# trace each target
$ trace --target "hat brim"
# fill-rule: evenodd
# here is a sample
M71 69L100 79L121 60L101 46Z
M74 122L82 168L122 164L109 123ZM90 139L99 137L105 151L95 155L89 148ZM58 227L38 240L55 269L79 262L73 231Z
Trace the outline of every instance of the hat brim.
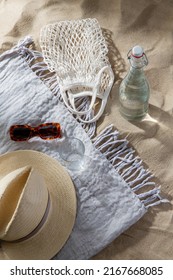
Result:
M5 155L0 156L0 179L15 169L28 165L34 167L43 176L49 192L50 200L50 209L46 221L37 233L30 238L26 240L18 242L13 242L0 241L0 259L23 260L43 260L50 259L59 252L67 240L71 232L74 225L76 214L76 194L74 186L69 175L63 166L54 159L47 155L40 152L28 150L22 150L3 154Z

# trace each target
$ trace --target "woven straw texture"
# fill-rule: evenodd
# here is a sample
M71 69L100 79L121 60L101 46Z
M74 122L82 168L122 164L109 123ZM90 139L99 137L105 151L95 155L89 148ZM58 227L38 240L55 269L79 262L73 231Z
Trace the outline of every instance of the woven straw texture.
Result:
M29 239L15 243L1 242L0 259L50 259L60 250L68 238L70 234L76 218L76 196L73 183L72 182L66 171L57 161L46 155L35 151L14 151L14 152L5 154L0 157L0 178L2 178L11 172L26 165L32 166L44 178L46 186L48 190L50 199L50 207L47 218L39 231ZM29 219L29 215L26 215L25 220L22 217L20 227L23 227L23 230L28 230L28 223L34 222ZM31 211L30 208L33 207L34 199L32 200L25 201L25 210ZM36 217L32 216L33 221ZM38 213L34 214L38 216Z

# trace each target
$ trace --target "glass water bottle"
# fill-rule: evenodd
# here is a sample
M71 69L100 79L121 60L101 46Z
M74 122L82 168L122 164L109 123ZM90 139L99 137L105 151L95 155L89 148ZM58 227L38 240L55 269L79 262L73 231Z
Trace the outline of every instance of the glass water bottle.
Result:
M147 58L141 46L136 46L131 50L129 51L128 56L129 61L131 66L129 71L126 76L123 80L120 85L119 91L120 113L127 119L132 121L139 120L144 118L148 111L148 104L150 92L149 85L147 80L145 76L143 68L148 64Z

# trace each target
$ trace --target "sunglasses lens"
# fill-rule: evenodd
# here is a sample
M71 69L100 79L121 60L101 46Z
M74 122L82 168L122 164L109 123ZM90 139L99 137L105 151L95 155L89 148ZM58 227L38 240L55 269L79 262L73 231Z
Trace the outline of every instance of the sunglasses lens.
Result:
M10 134L12 139L16 141L23 141L27 140L30 136L30 129L25 127L15 127L11 129L11 133Z
M46 123L48 124L41 125L38 129L39 134L42 139L46 139L49 140L47 139L61 138L60 128L60 124L56 123L58 124L52 124Z

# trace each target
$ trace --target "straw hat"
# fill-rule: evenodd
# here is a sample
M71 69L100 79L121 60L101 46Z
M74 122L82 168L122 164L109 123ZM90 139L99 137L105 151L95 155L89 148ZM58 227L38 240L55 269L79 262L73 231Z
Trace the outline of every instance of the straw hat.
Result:
M50 259L61 249L67 240L72 230L76 215L76 196L74 187L69 175L61 165L57 161L42 153L34 151L24 150L26 151L17 151L5 154L0 157L0 259Z

